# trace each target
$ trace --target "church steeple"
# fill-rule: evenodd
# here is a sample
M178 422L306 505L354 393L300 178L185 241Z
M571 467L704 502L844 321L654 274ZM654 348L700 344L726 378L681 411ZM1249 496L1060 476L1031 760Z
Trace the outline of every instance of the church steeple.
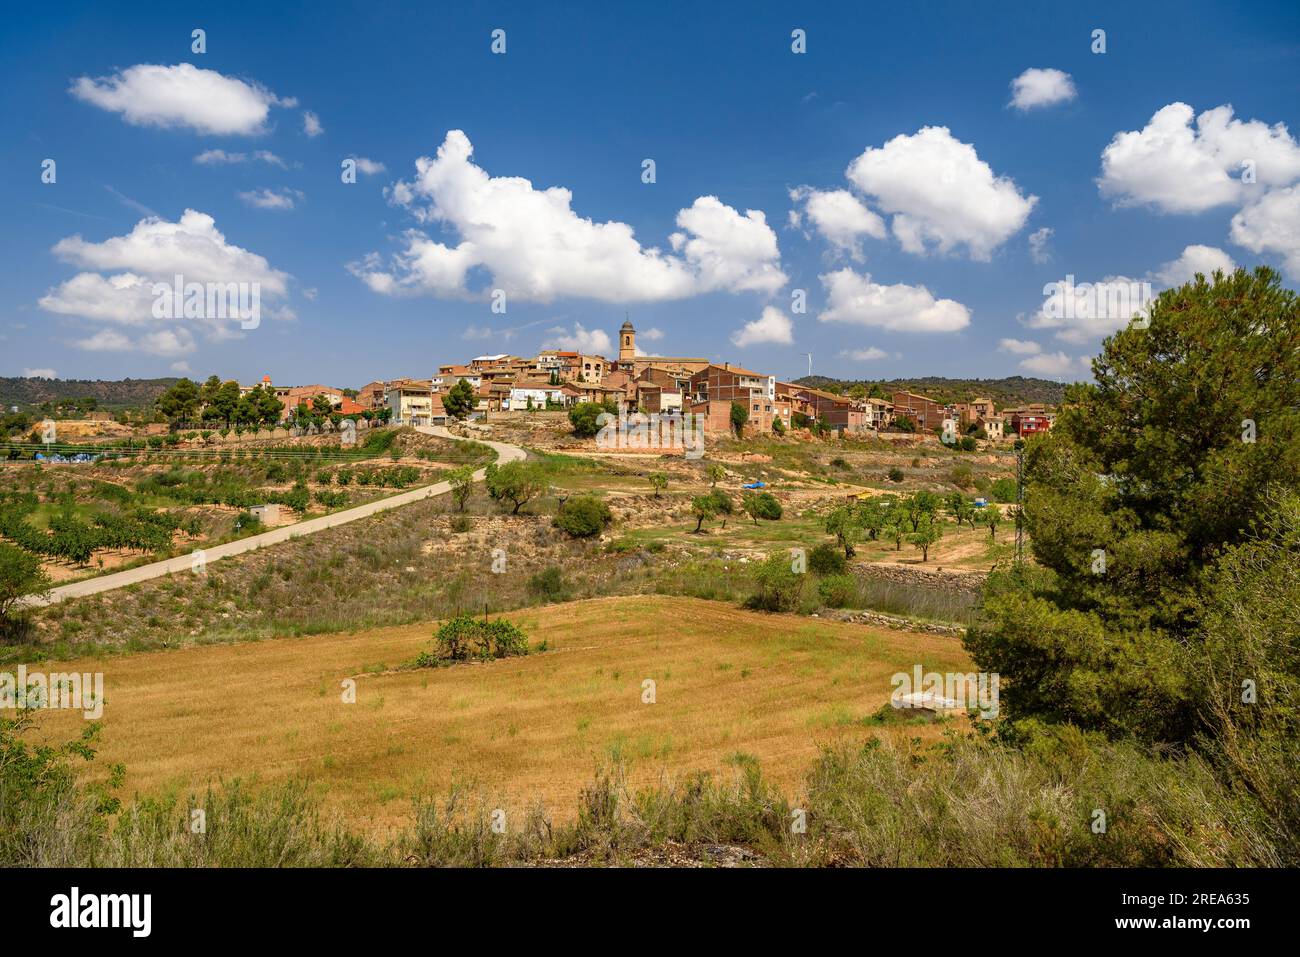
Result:
M636 355L635 346L635 330L625 312L625 321L622 325L619 332L619 348L618 361L620 366L632 362Z

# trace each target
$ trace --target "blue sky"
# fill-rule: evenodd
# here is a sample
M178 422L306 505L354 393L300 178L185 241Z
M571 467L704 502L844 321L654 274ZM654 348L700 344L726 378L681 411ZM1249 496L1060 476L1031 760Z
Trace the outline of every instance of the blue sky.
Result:
M484 4L308 3L214 8L170 2L110 9L101 4L26 5L9 10L0 45L1 166L0 375L50 369L67 378L178 374L359 386L370 379L430 375L438 364L496 351L530 355L544 345L599 347L629 314L649 352L723 358L786 378L814 371L843 377L1044 375L1080 379L1103 334L1127 318L1097 314L1067 322L1044 315L1046 284L1063 279L1148 282L1155 291L1198 268L1267 263L1300 282L1300 148L1293 133L1300 96L1300 8L1293 3L1027 4L697 4ZM180 265L199 281L261 281L264 312L256 329L150 315L144 290ZM340 161L359 156L384 168L342 183ZM207 53L192 53L192 29L206 30ZM505 289L505 314L492 312L491 290ZM506 53L490 51L495 28L505 29ZM806 30L806 53L792 51L793 29ZM55 183L41 182L45 159L55 160ZM1105 30L1105 53L1093 53L1093 30ZM643 159L654 159L655 183L643 183ZM417 174L416 159L446 154ZM1013 80L1030 74L1013 105Z

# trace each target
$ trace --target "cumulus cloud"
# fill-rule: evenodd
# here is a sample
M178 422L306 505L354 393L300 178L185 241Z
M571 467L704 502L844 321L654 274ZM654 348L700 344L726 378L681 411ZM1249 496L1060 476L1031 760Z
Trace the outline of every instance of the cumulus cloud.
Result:
M322 134L324 130L317 114L311 111L304 111L303 116L303 129L305 134L309 137L313 138Z
M51 368L25 368L22 376L30 378L37 378L54 379L58 378L56 371Z
M838 250L857 260L862 260L861 240L865 235L879 240L887 237L884 220L846 189L823 191L805 185L789 191L791 201L803 204L804 216L820 234ZM791 211L791 223L797 227L803 224L798 211Z
M571 331L559 326L548 329L549 338L541 344L543 349L554 349L606 356L613 354L615 350L607 333L599 329L586 329L581 323L575 322Z
M731 335L731 342L740 349L760 344L779 344L788 345L793 343L793 322L779 308L768 306L763 309L759 318L749 322Z
M637 337L644 340L653 341L661 340L664 336L664 331L656 327L651 327L637 331Z
M1017 355L1035 355L1042 351L1040 345L1034 341L1011 338L1002 338L999 342L999 350L1005 352Z
M922 256L934 247L944 255L964 248L972 260L988 261L993 251L1023 227L1038 198L1023 195L1010 177L996 176L990 166L979 158L973 146L959 141L944 127L924 127L914 135L898 135L879 148L869 147L848 166L847 177L862 193L875 199L875 205L892 216L891 231L906 251Z
M820 276L828 295L828 308L817 316L822 322L843 322L901 332L957 332L970 324L970 314L968 308L952 299L936 299L925 286L885 285L873 282L869 274L860 274L846 268Z
M572 208L573 193L563 187L535 188L527 178L493 176L472 161L473 146L462 130L449 131L435 158L418 158L414 180L398 182L387 192L391 203L406 208L421 224L439 224L454 244L443 243L414 228L404 233L404 248L386 263L374 253L348 267L374 290L385 294L424 293L445 296L469 295L470 271L480 270L489 276L489 288L502 288L511 299L542 302L569 296L617 302L673 300L712 291L773 293L787 281L780 267L776 237L760 210L737 211L711 196L701 197L677 215L678 231L670 235L671 253L639 244L630 225L615 221L598 223L578 215Z
M1236 269L1236 263L1228 254L1219 248L1204 245L1194 244L1186 246L1181 255L1176 259L1166 263L1151 273L1151 277L1165 287L1179 286L1192 280L1198 272L1209 278L1218 269L1228 274Z
M178 274L185 283L257 283L264 313L279 318L292 318L292 310L286 305L290 275L271 267L265 258L228 242L209 214L187 209L176 223L152 216L140 221L129 233L96 242L88 241L79 234L60 240L51 250L60 259L84 270L50 290L38 302L46 312L118 326L97 331L77 344L96 351L134 349L161 355L175 355L192 351L194 343L193 331L200 331L212 341L236 336L238 317L185 319L186 327L173 326L174 320L154 317L154 283L172 286ZM131 339L122 328L144 329L141 336Z
M865 349L843 350L837 355L841 358L847 358L856 361L873 361L885 358L889 354L885 351L876 347L870 347Z
M1076 360L1062 351L1051 353L1042 353L1034 355L1020 361L1019 366L1025 370L1051 379L1065 380L1072 377L1077 378L1087 360L1080 359Z
M1048 106L1076 99L1077 93L1072 78L1069 74L1057 69L1049 68L1029 68L1011 82L1012 92L1011 105L1022 111Z
M1300 177L1300 146L1281 122L1271 127L1259 120L1235 120L1231 105L1220 106L1195 116L1192 106L1177 101L1158 110L1142 130L1117 133L1102 154L1102 173L1098 182L1101 193L1121 206L1150 204L1162 212L1193 213L1223 205L1243 202L1253 189L1288 185ZM1256 183L1242 182L1247 165L1251 163Z
M255 208L277 210L293 210L297 201L304 196L300 191L285 188L277 189L264 188L256 191L242 191L238 193L239 198L248 205Z
M1047 244L1054 231L1049 227L1042 227L1029 235L1028 240L1032 262L1039 264L1043 264L1051 260L1051 255L1047 248Z
M1233 242L1255 253L1274 253L1283 259L1283 269L1292 280L1300 282L1300 185L1287 188L1271 190L1237 213L1232 219L1230 235Z
M266 123L271 106L295 106L295 100L281 98L260 85L186 63L171 66L140 63L110 76L93 79L84 76L74 80L69 91L74 97L105 110L121 114L126 122L133 125L172 128L186 127L201 133L220 135L256 135L266 131Z
M357 170L365 175L375 175L386 171L386 167L384 163L372 160L366 157L354 156L351 159L355 162Z
M1026 322L1029 328L1052 330L1057 338L1069 343L1083 343L1102 338L1126 326L1135 316L1144 314L1154 296L1150 282L1121 276L1108 277L1099 282L1076 283L1073 276L1067 275L1064 279L1046 284L1043 289L1044 303Z

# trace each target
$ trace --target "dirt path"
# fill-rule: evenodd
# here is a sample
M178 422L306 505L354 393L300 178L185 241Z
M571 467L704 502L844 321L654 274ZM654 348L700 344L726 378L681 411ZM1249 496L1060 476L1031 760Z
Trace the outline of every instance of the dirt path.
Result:
M209 563L342 525L450 491L451 482L443 481L327 515L284 526L240 540L212 546L202 551L203 563ZM52 588L47 598L30 599L25 603L33 607L57 603L63 599L101 593L178 572L192 571L198 553L190 553L153 563ZM494 449L499 464L524 459L525 450L513 445L481 439L474 439ZM418 432L458 441L467 441L440 427L416 427ZM473 481L482 481L485 469L480 469L473 473Z

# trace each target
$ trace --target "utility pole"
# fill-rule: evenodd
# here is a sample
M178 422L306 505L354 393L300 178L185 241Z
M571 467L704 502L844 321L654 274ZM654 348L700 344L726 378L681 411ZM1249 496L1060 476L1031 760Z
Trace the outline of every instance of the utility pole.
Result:
M811 377L812 373L812 353L810 352L805 354L808 361L808 376Z

